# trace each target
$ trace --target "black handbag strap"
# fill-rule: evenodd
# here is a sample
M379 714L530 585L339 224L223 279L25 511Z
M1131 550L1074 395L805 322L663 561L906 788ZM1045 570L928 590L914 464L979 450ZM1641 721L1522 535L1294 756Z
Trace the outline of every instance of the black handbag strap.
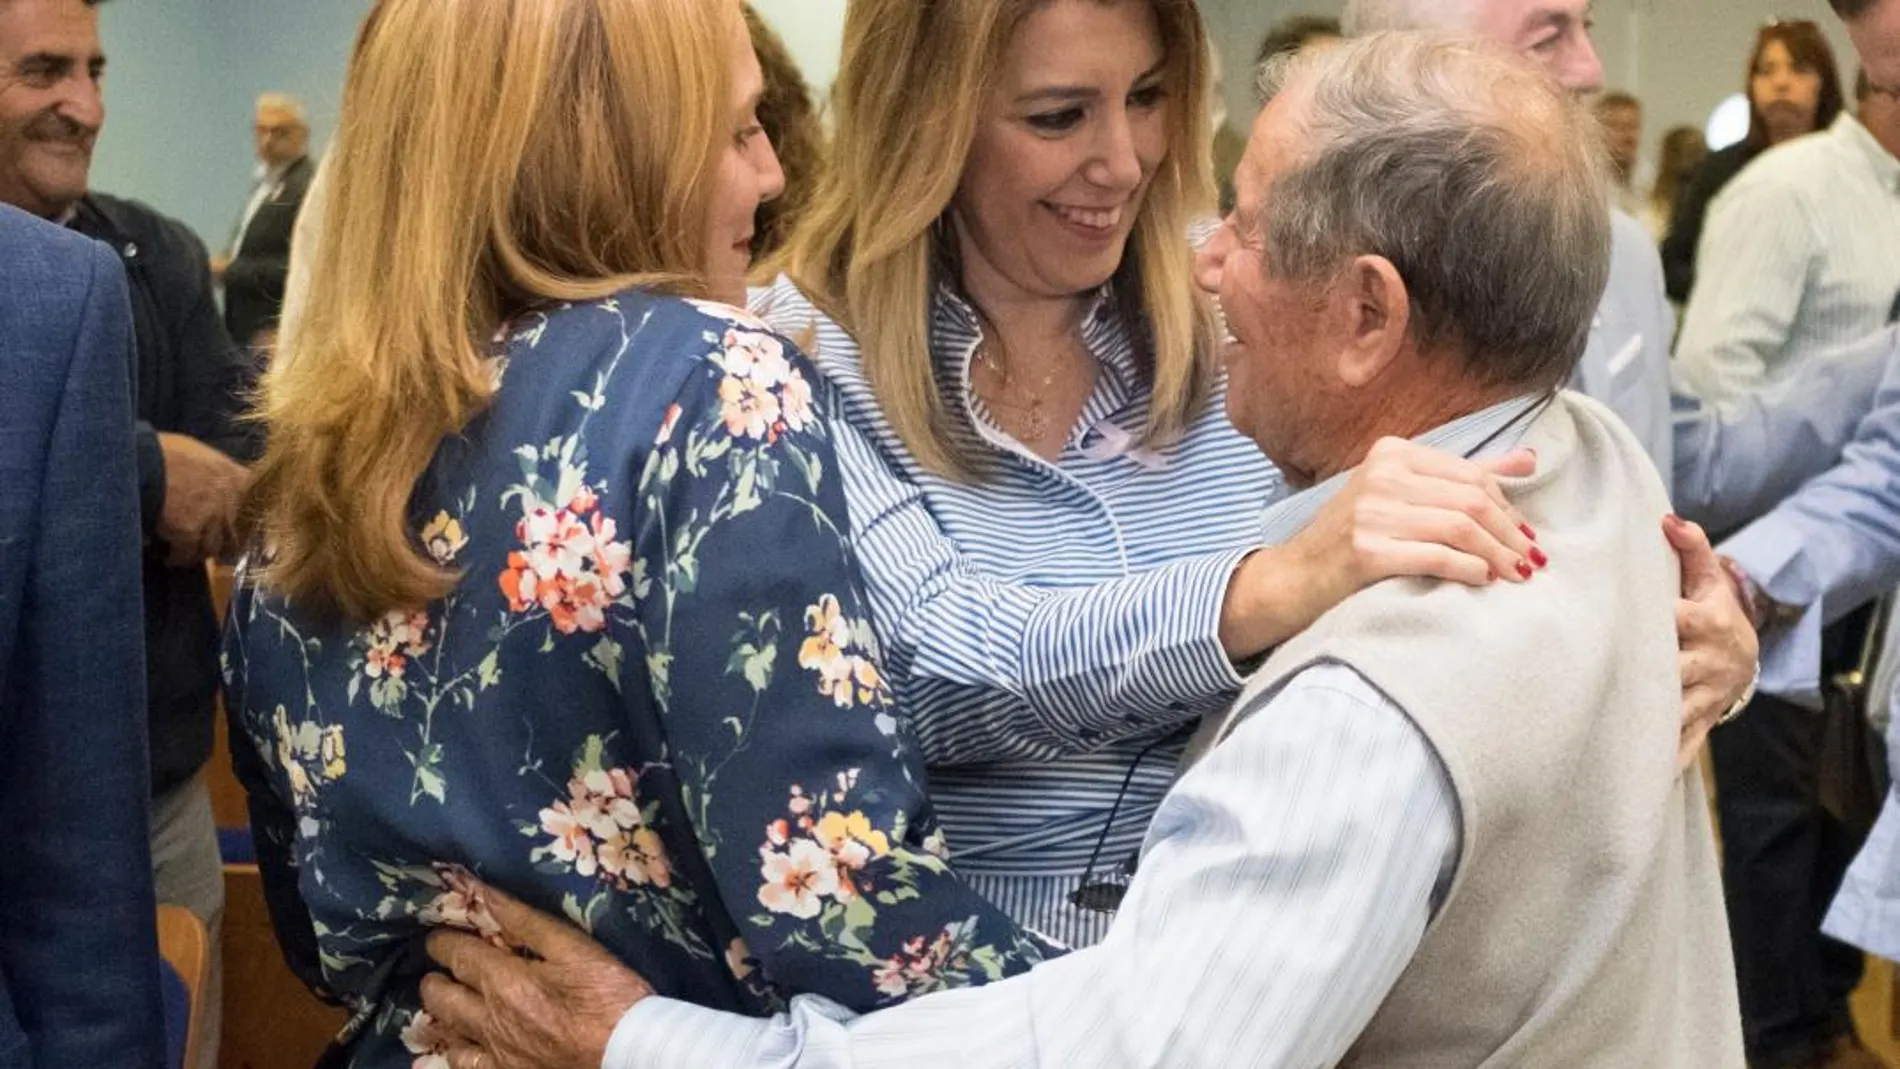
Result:
M1870 685L1878 668L1883 651L1890 617L1894 604L1894 594L1887 594L1876 601L1863 638L1860 654L1854 666L1833 676L1834 685L1856 693Z

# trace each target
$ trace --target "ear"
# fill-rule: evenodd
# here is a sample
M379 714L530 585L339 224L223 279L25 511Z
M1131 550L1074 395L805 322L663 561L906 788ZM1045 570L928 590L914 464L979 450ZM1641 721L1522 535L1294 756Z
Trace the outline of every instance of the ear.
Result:
M1409 297L1399 272L1389 260L1373 254L1356 257L1341 275L1335 290L1345 322L1345 339L1338 355L1337 374L1347 386L1357 388L1369 385L1390 367L1409 342Z

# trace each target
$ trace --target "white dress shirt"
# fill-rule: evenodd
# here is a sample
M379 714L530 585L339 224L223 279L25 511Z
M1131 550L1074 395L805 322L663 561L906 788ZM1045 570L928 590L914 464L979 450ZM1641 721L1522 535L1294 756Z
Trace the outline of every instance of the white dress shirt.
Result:
M1674 332L1674 316L1668 304L1659 254L1640 221L1619 211L1612 211L1612 258L1606 290L1595 314L1584 354L1578 364L1571 386L1610 407L1633 431L1667 483L1674 466L1671 417L1670 342Z
M1873 333L1888 321L1900 288L1900 163L1851 115L1843 113L1829 129L1773 148L1751 164L1714 200L1700 245L1697 280L1688 305L1676 358L1690 389L1707 400L1721 401L1782 381L1806 358Z
M283 188L285 177L296 161L274 166L259 163L254 172L254 183L252 192L228 243L227 255L234 258L240 254L250 226L262 206L277 195Z
M1405 714L1349 667L1327 663L1302 672L1181 779L1162 805L1122 912L1103 942L994 985L937 994L860 1018L821 998L799 998L789 1014L768 1020L741 1017L659 997L645 999L628 1012L614 1034L602 1069L1011 1069L1172 1065L1302 1069L1336 1065L1366 1026L1415 953L1437 902L1453 873L1460 832L1454 793L1433 750Z

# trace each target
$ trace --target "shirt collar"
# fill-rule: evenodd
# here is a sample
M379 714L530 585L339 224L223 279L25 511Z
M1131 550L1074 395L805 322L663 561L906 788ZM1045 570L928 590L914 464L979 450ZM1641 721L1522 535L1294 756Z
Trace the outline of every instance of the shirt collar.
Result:
M1459 418L1417 436L1413 441L1448 453L1473 458L1498 455L1515 446L1532 423L1531 414L1549 394L1524 395ZM1299 533L1344 486L1352 473L1346 470L1313 487L1290 496L1268 507L1262 515L1262 542L1267 545L1280 545Z
M1123 329L1118 302L1110 285L1103 285L1088 295L1079 329L1084 344L1116 381L1124 396L1133 396L1137 391L1139 371L1134 362L1133 347L1113 344L1113 333ZM972 344L983 337L982 322L973 305L945 281L936 286L932 319L938 328L933 334L933 355L940 365L951 364L958 378L968 390L969 378L968 362L973 352Z
M1867 160L1878 183L1889 192L1900 193L1900 160L1887 150L1855 116L1844 110L1835 120L1830 133Z
M254 169L254 180L256 184L274 186L284 180L288 173L292 169L300 162L303 156L276 166L272 166L259 162Z

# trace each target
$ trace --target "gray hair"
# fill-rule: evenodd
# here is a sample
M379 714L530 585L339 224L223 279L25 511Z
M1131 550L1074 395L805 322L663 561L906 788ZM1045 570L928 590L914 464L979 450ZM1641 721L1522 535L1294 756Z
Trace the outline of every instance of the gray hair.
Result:
M301 102L294 97L281 93L267 92L259 95L255 102L255 111L272 110L284 112L299 124L307 126L308 122L305 109Z
M1467 29L1474 0L1346 0L1340 20L1343 32L1348 37L1359 37L1381 32L1402 31Z
M1464 352L1475 377L1487 386L1553 387L1569 377L1586 344L1593 316L1607 284L1611 251L1606 165L1594 120L1547 76L1490 44L1420 34L1381 34L1268 64L1261 81L1265 100L1294 83L1311 90L1302 118L1306 151L1272 185L1262 223L1268 268L1277 276L1304 283L1323 283L1359 254L1383 256L1402 276L1410 302L1412 336L1422 347L1455 346Z

